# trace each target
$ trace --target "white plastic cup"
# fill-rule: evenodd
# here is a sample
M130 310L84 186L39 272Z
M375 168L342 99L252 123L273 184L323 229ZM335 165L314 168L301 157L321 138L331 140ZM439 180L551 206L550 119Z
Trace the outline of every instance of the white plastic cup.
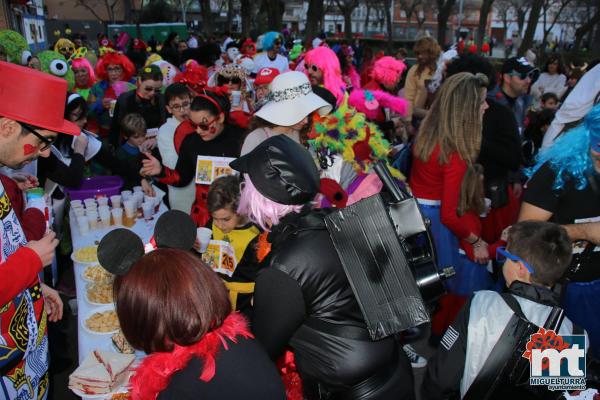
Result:
M232 98L231 105L232 107L236 107L240 105L241 101L241 91L233 91L231 92Z
M144 200L144 196L143 192L134 192L132 197L136 202L136 208L140 209Z
M83 202L80 200L72 200L70 203L71 208L79 208L83 207Z
M110 225L110 219L111 215L110 210L108 206L101 206L99 210L99 213L100 219L104 228L108 228Z
M113 219L115 225L123 225L123 209L121 208L113 208L111 211L111 212Z
M206 250L212 237L212 230L208 228L200 227L202 228L197 228L197 240L199 244L200 249L198 250L203 254Z
M122 196L120 195L112 195L114 196L110 196L110 198L111 204L113 208L120 208L121 206L121 202Z
M98 206L100 207L104 206L108 206L108 200L110 200L106 197L99 197L97 200Z
M156 206L157 202L157 197L153 196L144 195L144 202L146 203L150 203L154 205L152 206Z
M80 217L82 218L86 216L86 212L85 209L81 208L77 208L73 210L74 214L76 217Z
M98 217L97 215L88 215L87 217L90 229L91 230L93 230L97 229Z
M127 200L131 198L133 192L129 190L126 190L121 192L122 201L123 201Z
M142 186L136 186L134 187L133 188L133 192L134 194L139 192L142 193L143 193L143 191Z
M91 208L97 206L96 200L92 198L87 198L89 199L85 199L84 202L86 208Z
M145 202L142 204L143 216L145 220L151 220L153 215L154 208L154 204L151 202Z
M134 218L137 209L136 204L136 200L132 199L123 202L125 213L125 215L129 218Z
M98 218L98 210L95 208L88 208L90 209L86 209L85 212L86 217L90 217L93 216L97 218Z
M484 198L485 208L484 212L479 216L482 218L486 217L489 213L491 208L491 199L487 198Z
M83 216L81 217L77 217L77 223L79 231L81 235L85 235L89 233L90 229L89 228L89 223L87 218Z
M113 99L114 100L110 100L109 110L108 110L110 119L111 118L113 118L114 114L115 107L117 102L117 100Z

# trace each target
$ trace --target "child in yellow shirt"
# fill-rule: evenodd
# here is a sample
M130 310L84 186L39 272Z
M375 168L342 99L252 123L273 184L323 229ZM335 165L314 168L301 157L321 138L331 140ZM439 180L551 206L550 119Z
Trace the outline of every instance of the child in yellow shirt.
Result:
M260 265L256 255L256 246L260 232L260 229L245 217L237 213L240 196L240 181L238 176L222 176L213 181L209 189L207 200L207 207L211 217L212 239L229 242L234 250L237 266L231 278L222 274L223 279L230 282L254 282ZM249 313L251 295L245 295L239 294L236 309Z

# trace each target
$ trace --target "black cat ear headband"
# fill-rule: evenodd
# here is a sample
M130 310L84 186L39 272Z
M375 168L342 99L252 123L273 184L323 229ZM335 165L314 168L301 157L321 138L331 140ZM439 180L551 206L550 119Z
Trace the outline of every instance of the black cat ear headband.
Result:
M169 248L185 250L191 250L195 242L196 236L196 225L190 216L182 211L170 210L161 215L155 226L154 235L149 244L145 245L137 234L130 230L123 228L115 229L104 236L98 247L98 258L100 265L108 271L116 275L123 275L127 273L133 264L143 257L146 253L146 249Z

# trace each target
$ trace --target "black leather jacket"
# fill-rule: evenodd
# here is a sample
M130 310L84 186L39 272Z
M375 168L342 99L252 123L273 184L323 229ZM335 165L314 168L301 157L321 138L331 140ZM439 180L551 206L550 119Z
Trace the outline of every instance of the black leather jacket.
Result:
M334 393L346 391L382 371L394 371L399 358L398 343L391 337L375 342L369 340L362 314L324 223L327 210L305 210L299 214L288 214L277 226L273 227L269 240L272 244L271 252L267 260L269 267L263 270L256 283L253 329L257 337L266 347L272 358L278 357L286 344L293 348L297 365L306 390L310 384L319 385L318 390ZM412 378L409 366L401 375L411 380L407 387L412 387ZM350 339L339 327L349 327L351 332ZM385 378L379 381L384 383L390 378Z

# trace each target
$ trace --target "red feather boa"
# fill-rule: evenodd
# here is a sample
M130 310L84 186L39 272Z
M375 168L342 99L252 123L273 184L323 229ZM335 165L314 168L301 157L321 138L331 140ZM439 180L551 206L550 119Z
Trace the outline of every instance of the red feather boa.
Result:
M198 342L190 346L183 346L175 345L174 350L169 352L154 353L144 358L131 379L131 400L143 400L156 399L159 393L167 387L173 374L185 368L193 355L203 360L203 370L199 379L207 383L214 377L216 369L216 358L221 347L228 349L226 339L237 342L235 337L254 338L249 331L244 317L237 313L231 313L220 327L209 332Z

